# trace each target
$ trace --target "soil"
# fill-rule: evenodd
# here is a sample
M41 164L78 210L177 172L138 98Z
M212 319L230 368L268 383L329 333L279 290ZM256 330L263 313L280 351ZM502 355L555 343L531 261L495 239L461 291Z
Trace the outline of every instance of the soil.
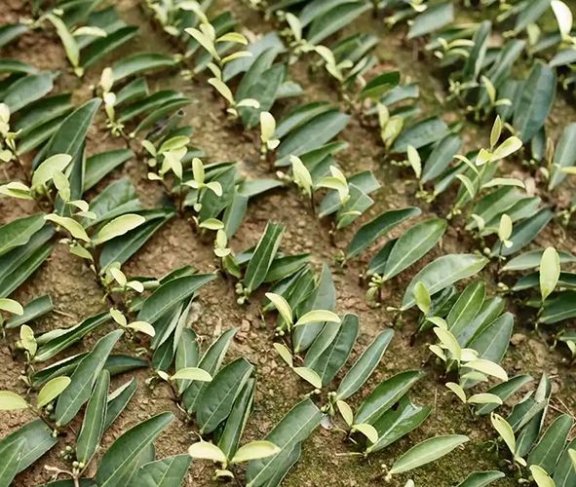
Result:
M385 307L398 304L404 289L416 271L443 253L476 251L477 245L462 229L461 221L454 220L440 246L385 287L382 307L371 307L359 278L375 248L342 268L335 260L360 224L338 234L335 247L329 240L330 222L315 220L295 191L286 189L262 196L250 204L246 218L231 245L238 252L255 244L269 219L286 225L282 246L284 253L310 252L313 264L330 263L338 292L338 312L357 313L362 324L356 355L385 327L395 326L395 337L380 366L354 404L383 379L403 370L425 367L427 375L411 396L416 403L433 405L433 413L420 428L392 446L367 458L345 455L354 450L340 433L319 428L304 446L302 458L283 483L288 487L343 487L383 485L382 465L388 465L414 443L435 435L454 433L468 434L472 441L439 461L392 480L390 486L402 486L411 477L417 486L454 486L474 470L510 469L494 449L494 433L487 418L476 418L445 387L438 367L428 361L430 336L420 336L414 341L417 314L406 314L397 324ZM207 342L230 327L240 327L239 339L234 342L229 357L244 356L257 366L257 389L254 409L244 439L261 438L309 390L281 361L270 344L274 326L261 319L258 296L248 305L238 306L232 283L221 277L200 291L194 328ZM177 87L193 100L184 119L194 129L192 143L206 152L206 161L239 161L246 175L271 177L260 161L255 143L224 117L222 106L202 77L190 82L181 81L173 72L152 76L152 86ZM49 292L57 311L35 325L37 332L70 325L106 308L104 294L93 274L60 243L46 263L12 296L22 303ZM138 0L116 1L122 18L141 27L140 35L113 57L88 71L81 83L68 71L64 52L53 31L28 33L4 50L3 57L14 57L42 68L61 72L56 89L73 91L75 103L88 99L102 69L124 54L145 50L168 51L171 44L140 9ZM368 169L375 171L383 186L373 197L377 203L359 222L364 222L386 209L416 205L423 209L422 219L435 215L447 216L454 193L429 206L414 197L417 189L408 170L388 164L376 130L354 117L341 136L350 146L337 157L347 174ZM381 62L374 72L397 67L405 77L420 82L424 112L452 121L463 116L459 106L442 102L447 97L441 73L420 53L420 44L406 42L403 28L390 31L368 13L346 29L351 32L360 30L376 32L381 36L377 54ZM515 340L503 364L509 372L531 373L536 379L545 371L554 381L553 409L573 414L576 409L576 386L573 367L565 350L550 348L551 336L547 330L537 334L529 317L516 319ZM211 245L200 241L184 218L176 218L162 228L122 269L129 275L159 276L187 263L205 272L216 271ZM178 418L156 442L157 458L184 452L197 437L193 425L182 425L182 415L163 386L151 390L145 383L152 370L134 373L140 383L136 396L103 439L102 452L125 430L159 411L173 411ZM141 158L135 156L88 194L88 200L113 180L125 176L135 184L144 206L156 207L164 196L161 186L146 179L146 168ZM309 75L309 63L304 59L290 67L291 77L306 87L302 101L323 100L338 102L333 85L325 75ZM51 478L42 466L67 467L59 453L74 437L62 436L60 445L16 479L14 486L40 485ZM242 30L259 34L272 28L240 1L215 1L216 9L230 8L238 19ZM0 347L0 362L5 364L0 377L0 388L25 392L20 376L23 363L13 358L5 342ZM554 223L535 241L534 246L554 245L559 249L576 252L575 234ZM102 117L89 132L88 155L125 144L105 131ZM37 211L33 204L0 198L0 224ZM205 462L194 462L185 485L202 487L216 485L211 479L212 466ZM576 112L561 95L549 124L553 134L576 117ZM0 15L0 25L29 14L23 0L4 0ZM32 419L28 412L3 413L0 425L0 438ZM468 148L479 147L487 138L487 128L466 123L464 135ZM568 182L554 198L566 202L573 188ZM74 352L90 348L98 336L90 336ZM516 486L513 472L496 486ZM6 166L7 177L18 178L18 167ZM480 275L496 287L491 269ZM113 378L114 387L128 380L126 376ZM135 350L137 343L124 343L120 346ZM404 225L392 231L393 237L403 232ZM510 310L518 310L518 303L511 299ZM534 171L518 166L517 171Z

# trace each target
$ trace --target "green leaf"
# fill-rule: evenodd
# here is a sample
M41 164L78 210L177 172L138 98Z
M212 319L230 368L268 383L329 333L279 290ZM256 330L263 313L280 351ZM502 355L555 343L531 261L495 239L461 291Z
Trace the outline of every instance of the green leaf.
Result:
M366 449L366 453L375 452L383 449L395 442L415 429L423 423L431 413L432 408L428 406L424 407L413 404L406 394L400 400L396 408L389 409L373 424L379 435L378 441Z
M540 62L536 62L533 67L527 80L523 88L519 99L514 107L513 125L519 134L524 143L529 142L544 125L555 99L557 82L556 77L555 70Z
M5 437L0 442L0 452L11 451L15 449L20 442L24 442L25 446L22 454L19 459L19 463L17 469L17 473L22 472L33 464L54 446L58 443L58 439L53 437L51 428L46 425L41 419L36 419L26 424L22 427Z
M138 28L134 26L123 26L112 32L111 32L105 37L98 38L82 49L80 60L82 67L86 68L96 64L99 60L127 42L137 34Z
M539 271L540 277L540 289L542 300L544 302L555 289L560 276L560 260L557 251L552 247L547 247L544 252L541 259Z
M564 449L571 429L574 423L573 419L567 414L560 414L548 428L542 436L538 444L532 450L529 455L527 460L529 465L538 465L548 472L553 472Z
M462 145L462 139L457 135L448 135L437 143L425 162L423 168L421 180L423 184L431 181L437 178L443 174L449 166L460 149Z
M172 413L165 412L157 415L133 427L118 438L106 452L101 461L95 479L99 487L120 487L125 485L133 477L135 468L139 465L139 457L145 449L150 447L161 432L173 421L174 417Z
M209 460L223 464L226 464L227 460L226 456L219 447L209 442L204 441L200 441L193 444L188 448L188 452L189 456L195 459Z
M274 456L259 460L255 460L249 464L246 475L247 487L256 487L261 486L272 477L274 476L279 466L282 464L284 452L292 450L298 444L306 439L319 425L322 417L322 413L310 399L305 399L293 407L282 419L265 438L282 449L282 452Z
M347 259L357 256L378 239L386 234L393 228L405 220L409 218L417 216L421 214L421 210L416 207L408 207L403 209L386 211L361 227L355 234L347 248L346 255Z
M3 255L15 248L27 244L32 236L44 226L44 219L42 214L37 214L28 217L20 218L0 227L0 255Z
M534 250L523 253L507 262L507 263L501 270L509 272L533 269L539 267L543 253L543 250ZM576 257L567 252L560 251L559 253L560 264L566 264L576 262Z
M53 401L57 397L70 385L71 379L65 376L61 376L52 379L45 384L39 392L36 403L37 408L43 408Z
M262 236L259 241L247 267L244 278L244 287L249 294L259 287L264 281L278 250L284 230L284 228L281 224L268 223Z
M505 477L505 474L499 471L484 471L480 472L474 472L468 475L457 487L486 487L490 484L500 479Z
M22 23L15 23L13 24L5 24L0 27L0 48L5 46L10 42L29 30L29 26Z
M232 458L236 452L247 421L250 414L254 398L255 388L255 379L249 379L235 400L229 415L225 423L221 434L218 440L218 446L223 451L227 458Z
M576 479L576 469L571 458L570 451L576 449L576 439L573 439L566 447L559 460L554 471L553 478L556 484L556 487L571 487Z
M431 296L458 281L477 274L488 263L488 259L472 254L449 254L440 257L427 265L419 272L415 275L406 289L402 303L402 310L410 309L415 303L413 295L413 289L417 282L422 281L427 287Z
M448 329L457 337L461 334L464 329L468 326L477 315L484 304L485 294L485 284L481 281L469 284L463 291L450 311L446 319L448 325Z
M366 349L350 369L339 385L336 395L337 400L344 400L351 396L361 388L371 375L378 365L391 341L394 334L392 330L388 329L381 332Z
M392 475L409 471L434 461L449 453L469 440L468 436L462 435L446 435L444 436L438 436L430 438L419 443L411 448L397 459L388 473Z
M197 336L192 329L184 329L181 336L177 347L175 361L175 369L178 370L191 367L197 367L200 359L200 350ZM190 386L191 381L187 380L181 380L178 384L178 391L180 395Z
M576 314L576 291L565 291L559 293L553 298L545 302L543 310L539 318L539 323L552 324L565 320L573 318Z
M110 321L110 316L107 312L87 318L77 325L66 329L58 329L45 333L37 338L39 345L38 351L34 358L35 362L42 362L52 358L62 351L68 348L80 340L86 335Z
M232 464L245 462L269 457L280 453L281 449L272 442L265 440L261 440L259 441L253 441L239 448L231 461Z
M0 391L0 410L7 411L13 410L26 409L29 407L27 401L23 397L16 393L9 391Z
M289 124L283 120L278 124L276 134L282 141L277 150L278 156L277 166L286 165L289 163L289 155L302 156L311 151L319 148L330 141L344 129L348 123L350 116L333 109L326 111L324 107L323 111L301 125L298 125L291 130L288 135L284 135L285 129ZM311 109L309 113L313 113Z
M50 295L45 295L34 299L24 306L22 315L14 316L7 321L4 328L10 329L15 328L27 323L31 322L49 312L53 309L53 304Z
M170 309L180 303L194 294L198 289L216 278L216 274L197 274L199 275L186 276L171 280L157 288L145 301L138 315L138 320L147 322L153 324Z
M78 156L84 144L87 132L93 118L101 103L101 99L95 98L86 102L65 118L57 130L52 136L47 144L45 150L41 152L45 159L57 154L68 154L74 159Z
M337 374L347 361L355 343L358 335L359 327L359 321L357 316L353 314L346 314L343 318L337 334L330 344L318 358L311 367L316 371L321 378L321 382L322 386L328 386L336 376Z
M356 415L355 422L360 423L367 423L372 425L402 397L408 392L415 383L425 375L422 371L413 370L399 373L383 381L368 395L359 408Z
M137 53L123 58L119 60L112 65L112 69L114 77L114 82L139 74L146 72L155 71L160 69L176 67L177 63L172 56L160 53L153 53L145 52L143 53Z
M181 454L158 460L142 465L136 474L129 487L180 487L184 480L188 471L191 461L191 457L186 454Z
M4 446L4 448L0 447L0 458L2 458L2 465L0 465L0 486L5 487L9 487L14 479L18 471L20 460L24 455L24 450L27 444L23 438L18 441Z
M398 86L400 79L400 71L388 71L390 72L385 72L371 79L360 91L359 95L362 99L366 98L370 98L376 101L387 91L392 88Z
M2 102L10 108L10 112L13 114L26 107L35 101L40 99L49 93L53 88L53 75L50 73L42 73L38 74L30 74L19 79L10 85L3 93Z
M125 149L118 149L99 153L87 158L86 163L86 167L83 190L86 191L92 188L109 173L134 156L134 154L131 150Z
M328 37L351 23L355 19L371 8L371 6L362 2L347 2L336 6L323 15L316 17L308 29L307 40L312 44L318 44Z
M117 217L113 220L103 226L92 239L92 244L96 246L120 236L124 235L134 229L145 223L146 219L142 216L137 214L126 214Z
M416 262L430 251L442 237L447 227L447 222L442 219L431 219L415 225L406 231L396 242L386 263L383 276L385 280L389 280Z
M414 20L409 30L407 38L411 39L433 33L438 30L454 21L454 6L452 2L445 2L434 5L432 5L417 16Z
M98 378L112 349L122 334L122 330L117 330L108 334L99 340L89 354L83 358L72 375L70 384L59 397L55 410L55 414L56 424L61 426L69 423L76 415L85 402L89 400L92 392L92 389Z
M118 388L109 395L107 400L106 413L103 430L106 431L115 421L125 408L135 393L137 388L137 382L135 378L132 379Z
M199 406L196 413L197 422L200 427L201 434L211 433L226 419L232 410L233 404L255 369L247 360L240 358L225 366L204 389L199 399Z
M572 150L572 149L576 143L576 123L571 123L566 126L556 146L552 163L552 170L548 187L549 191L555 189L566 177L566 173L562 170L576 165L576 152Z
M504 402L521 388L525 385L533 380L531 376L527 375L518 375L503 383L497 385L487 390L488 393L498 396ZM498 406L495 404L485 404L476 408L476 415L484 415L493 411Z
M107 402L110 379L110 373L106 370L102 370L99 375L90 398L87 405L84 418L81 429L76 442L76 457L78 461L87 465L97 450L103 434L107 412Z
M481 358L498 363L503 359L510 341L514 327L514 314L506 312L483 328L468 342L467 347L476 350Z
M217 338L203 356L198 366L205 370L213 376L215 376L220 367L226 353L237 330L232 328L228 330ZM186 409L189 413L196 412L199 400L203 392L208 384L203 382L194 382L186 390L183 397L183 402Z
M405 153L409 144L416 149L424 147L444 138L449 134L449 129L445 122L437 117L433 117L419 121L402 132L395 141L391 150L395 153Z
M414 287L414 295L415 301L417 306L425 317L429 314L432 304L431 297L426 286L422 282L418 282Z
M333 310L336 305L336 291L330 269L327 264L323 264L317 287L306 303L305 310L318 309ZM292 342L294 352L299 353L309 348L324 326L323 321L316 324L309 323L307 326L294 328Z

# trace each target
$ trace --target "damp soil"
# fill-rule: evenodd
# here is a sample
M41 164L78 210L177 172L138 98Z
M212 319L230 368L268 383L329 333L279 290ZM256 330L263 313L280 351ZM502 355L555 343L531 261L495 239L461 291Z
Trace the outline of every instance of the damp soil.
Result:
M496 450L488 418L477 418L446 389L439 368L432 365L428 350L430 336L415 336L417 315L408 313L398 321L385 308L398 304L411 277L423 266L443 253L477 251L478 244L462 231L462 222L454 220L438 248L385 286L382 307L371 307L359 278L375 248L342 268L335 259L350 239L358 224L336 236L336 243L329 239L330 222L314 219L294 190L284 189L251 202L246 218L231 244L238 252L255 244L269 219L286 226L281 248L285 253L310 252L313 265L331 264L338 293L338 312L358 314L361 325L355 356L385 327L395 327L396 333L391 345L365 391L351 402L358 404L365 393L382 380L402 370L424 368L428 373L411 395L416 403L432 405L432 413L424 425L394 445L367 458L347 455L355 449L340 432L319 428L305 444L301 460L283 483L288 487L343 487L384 485L382 465L390 465L399 454L417 442L436 434L465 433L472 439L464 447L434 463L392 480L388 486L403 486L409 477L419 486L453 487L474 470L509 469ZM239 328L229 356L243 356L256 365L257 385L255 404L244 438L261 438L309 389L290 372L271 347L274 326L259 315L259 294L248 305L238 306L232 283L221 277L201 290L194 311L194 328L206 343L230 327ZM245 135L225 117L222 104L202 78L184 82L174 73L162 73L151 78L152 86L177 87L193 100L183 120L194 128L192 143L205 152L207 161L238 161L247 176L270 177L267 167L262 165L253 137ZM14 295L21 303L48 292L55 303L55 312L35 325L39 332L71 325L106 308L106 299L93 273L59 243L50 258ZM61 72L56 89L72 91L75 103L88 99L103 67L125 54L146 50L170 52L171 45L140 8L137 0L116 1L123 20L140 26L140 35L107 61L89 70L81 83L68 71L64 52L53 32L36 31L25 35L2 53L42 68ZM336 156L347 173L370 169L376 172L383 186L374 196L375 204L360 222L364 222L384 210L414 205L423 208L421 219L449 214L453 193L428 206L414 196L417 189L408 170L391 164L379 143L377 131L354 115L341 137L350 147ZM441 115L448 123L462 117L461 107L445 103L446 84L430 58L421 54L421 45L407 43L402 29L391 31L367 13L347 29L376 32L381 37L377 52L380 62L374 72L396 68L421 85L423 113ZM576 410L576 385L573 368L563 350L551 348L552 333L534 331L532 316L521 314L516 321L515 340L503 364L510 373L550 374L554 387L552 409L573 414ZM185 219L179 216L164 226L122 269L130 276L160 276L186 263L204 272L216 271L211 245L199 239ZM164 386L151 390L145 383L151 370L135 372L139 384L136 396L105 436L101 451L108 447L124 430L156 413L171 410L178 418L156 442L157 457L183 453L197 437L194 425L187 423ZM88 196L88 200L113 180L124 176L134 182L144 206L155 207L165 198L161 186L147 180L145 163L139 155L104 180ZM290 77L306 87L302 101L327 100L338 102L334 86L305 59L290 67ZM65 432L58 446L16 479L14 486L42 485L51 478L43 466L66 467L58 452L73 441L73 432ZM214 1L216 9L231 9L238 19L241 30L255 36L272 28L239 0ZM3 342L0 348L0 389L26 391L19 378L23 364ZM553 223L534 243L535 247L551 244L563 250L576 252L575 234ZM100 118L88 134L87 154L124 146L123 140L110 137ZM0 220L2 224L39 210L29 203L0 198ZM202 487L216 485L211 479L212 466L204 462L193 462L185 485ZM0 424L0 438L31 420L29 412L3 412ZM561 95L551 119L552 130L576 119L575 111ZM0 25L28 14L23 0L4 0L0 13ZM465 122L464 137L469 149L485 142L489 128ZM19 167L5 166L4 178L19 178ZM494 269L488 269L480 275L495 289ZM74 352L90 348L99 336L89 336ZM555 199L566 200L574 188L568 184ZM503 487L515 485L514 473L496 485ZM139 342L121 344L132 353L138 353ZM538 177L532 168L517 167L526 177ZM113 378L113 385L120 385L127 376ZM514 311L521 308L512 300L509 307ZM393 237L401 233L404 227L393 230Z

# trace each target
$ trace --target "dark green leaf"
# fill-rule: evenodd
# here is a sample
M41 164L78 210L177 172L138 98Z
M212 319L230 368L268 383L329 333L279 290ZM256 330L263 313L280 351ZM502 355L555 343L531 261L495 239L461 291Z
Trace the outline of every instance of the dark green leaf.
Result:
M272 430L265 438L276 445L283 450L276 455L255 461L249 463L246 475L247 487L258 487L264 485L270 478L276 474L277 470L284 460L282 452L286 450L292 450L296 445L307 439L320 423L322 417L322 413L310 399L305 399L292 408Z
M173 421L174 417L172 413L165 412L157 415L131 428L116 440L104 455L100 463L95 479L99 487L118 487L125 486L135 474L134 470L140 465L139 457L145 449L149 448L161 432Z
M192 459L188 454L180 454L182 455L173 456L160 460L145 464L139 469L129 486L132 487L180 487L184 480Z
M421 425L431 413L432 408L428 406L424 407L413 404L409 399L407 395L400 399L397 408L390 409L381 416L374 424L379 436L378 441L367 448L366 452L375 452L385 448Z
M229 415L235 401L244 386L252 374L254 369L253 365L243 358L239 358L221 369L211 382L207 383L198 400L199 404L196 413L197 422L200 427L201 434L210 433L214 431Z
M259 241L247 267L243 281L246 292L249 294L258 288L265 280L279 247L284 229L283 225L272 223L268 223L262 236Z
M378 365L384 354L394 334L392 330L388 329L381 332L367 348L357 360L342 380L337 391L336 396L337 400L345 400L359 390L368 379Z
M423 282L431 295L436 293L458 281L467 278L476 274L488 264L488 259L472 254L449 254L440 257L426 266L418 273L413 278L405 292L402 304L402 310L410 309L415 303L415 299L413 293L413 289L417 282Z
M422 371L404 371L382 382L368 395L359 408L355 418L355 423L366 423L374 425L379 418L404 396L417 381L425 375Z
M255 379L249 379L235 400L229 415L226 421L222 432L219 436L218 442L218 446L224 453L228 459L232 459L238 448L242 434L251 411L254 398L255 386Z
M408 207L403 209L386 211L361 227L355 234L347 248L347 258L351 258L358 255L378 239L386 234L393 228L402 222L407 219L421 214L421 210L416 207Z
M203 356L198 366L212 375L213 377L219 369L234 336L237 330L233 328L223 333L218 339L214 341L210 347ZM208 383L196 381L191 384L185 392L183 398L183 402L187 411L190 413L196 412L198 405L198 401Z
M112 349L122 334L123 330L117 330L110 333L99 340L89 354L83 358L72 375L70 384L59 397L56 405L55 412L56 424L61 426L67 424L73 419L84 404L91 397L92 389L100 374Z
M99 445L104 431L109 383L110 383L110 373L106 370L102 370L99 375L90 398L87 405L82 426L77 438L76 445L76 460L87 465L95 453Z
M216 278L216 274L197 274L199 275L187 276L172 280L160 286L148 297L138 315L138 319L153 324L167 311L193 295L196 291L209 282Z

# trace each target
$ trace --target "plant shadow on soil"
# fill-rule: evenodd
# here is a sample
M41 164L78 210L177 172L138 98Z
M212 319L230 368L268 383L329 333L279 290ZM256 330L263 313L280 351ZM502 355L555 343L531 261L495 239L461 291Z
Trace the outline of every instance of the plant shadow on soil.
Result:
M433 412L423 426L391 447L367 458L338 455L355 450L338 432L319 428L304 446L302 458L284 482L287 487L362 486L383 485L381 463L389 466L398 455L417 442L434 435L454 433L468 434L472 440L463 448L434 463L393 480L388 486L403 486L407 478L413 478L417 486L447 487L458 483L474 470L508 468L499 461L490 441L495 437L487 418L475 418L444 386L437 367L427 366L428 374L411 395L417 403L433 405ZM286 189L262 197L250 205L248 214L231 246L237 251L255 244L269 218L287 226L281 248L285 253L308 252L317 268L323 261L331 264L338 293L338 312L358 313L362 330L351 362L379 331L392 324L392 315L384 310L386 305L398 303L404 289L414 272L443 253L474 250L476 244L452 224L440 246L419 263L392 281L384 293L384 307L370 308L358 280L374 248L342 270L333 259L351 238L353 230L343 231L334 247L328 239L329 222L316 221L294 191ZM259 295L246 307L237 306L233 285L222 277L201 290L194 312L196 320L193 327L206 342L232 326L240 329L228 358L244 356L257 366L257 389L254 408L244 439L261 438L309 389L290 372L271 347L273 323L263 321L259 313ZM240 161L244 173L251 177L270 176L260 160L254 143L223 117L223 107L202 78L193 82L174 81L177 76L153 76L151 85L177 87L193 99L183 119L194 128L192 143L202 149L211 161ZM21 303L50 292L58 312L38 322L37 329L43 331L72 324L105 308L104 296L93 274L59 244L47 263L14 294ZM374 128L364 127L354 116L342 136L351 145L337 157L347 172L370 169L376 171L384 187L376 193L376 204L361 220L366 221L385 209L423 204L416 200L408 171L388 165L382 170L383 154ZM200 241L183 218L176 218L160 230L124 268L128 275L158 276L187 263L203 271L215 271L211 245ZM554 385L553 406L564 411L576 411L576 384L565 354L550 350L528 321L518 317L516 331L519 335L504 362L506 369L530 373L536 378L544 371L552 375ZM425 60L416 58L414 49L403 42L403 32L384 32L382 25L368 15L349 27L382 32L378 54L382 61L377 70L399 67L423 86L425 111L450 119L454 114L441 108L438 100L445 96L441 82L432 77ZM395 338L362 396L383 379L405 369L420 368L428 359L426 335L411 343L416 327L415 315L409 313L397 324ZM105 437L101 452L129 427L155 413L168 410L183 418L164 386L151 391L145 384L149 370L133 374L140 383L135 397ZM4 53L46 69L65 71L66 59L55 35L36 32L26 35ZM123 19L141 26L140 36L121 52L120 56L134 51L170 49L164 36L151 27L151 20L140 11L135 0L117 2ZM92 196L117 177L131 178L145 207L154 207L164 198L160 186L147 180L144 162L136 157L99 184ZM184 452L196 438L193 425L185 428L176 420L156 442L158 457ZM310 82L308 64L302 61L291 67L291 76L305 87L304 100L336 99L329 80L319 74ZM65 467L58 454L67 441L66 435L58 447L17 478L15 486L40 485L50 479L42 465ZM76 103L90 97L89 85L97 83L100 70L112 61L108 59L88 72L82 84L66 71L57 81L58 89L73 90ZM22 366L3 345L0 349L0 361L6 365L0 377L0 389L25 390L18 378ZM101 117L89 133L89 153L120 147L124 144L106 134ZM263 21L238 1L216 2L216 9L230 8L246 28L262 29ZM186 485L199 487L215 485L210 479L212 466L204 462L193 462ZM0 199L2 224L37 210L30 205ZM561 240L562 249L576 251L574 236L566 236L554 225L535 242L541 246ZM1 413L0 438L31 420L28 412ZM6 0L6 11L0 14L0 24L27 14L20 0ZM452 193L424 211L421 218L447 214ZM466 142L473 148L486 139L486 130L470 125ZM574 120L574 111L560 103L551 120L561 125L566 117ZM90 348L99 336L89 336L74 352ZM121 348L137 354L139 342L122 342ZM503 487L517 485L512 477L495 484ZM9 177L18 177L17 168L7 168ZM126 376L113 379L113 387L127 380ZM392 232L395 237L406 227L401 226ZM494 281L488 270L481 276ZM76 432L80 426L78 421L71 426Z

